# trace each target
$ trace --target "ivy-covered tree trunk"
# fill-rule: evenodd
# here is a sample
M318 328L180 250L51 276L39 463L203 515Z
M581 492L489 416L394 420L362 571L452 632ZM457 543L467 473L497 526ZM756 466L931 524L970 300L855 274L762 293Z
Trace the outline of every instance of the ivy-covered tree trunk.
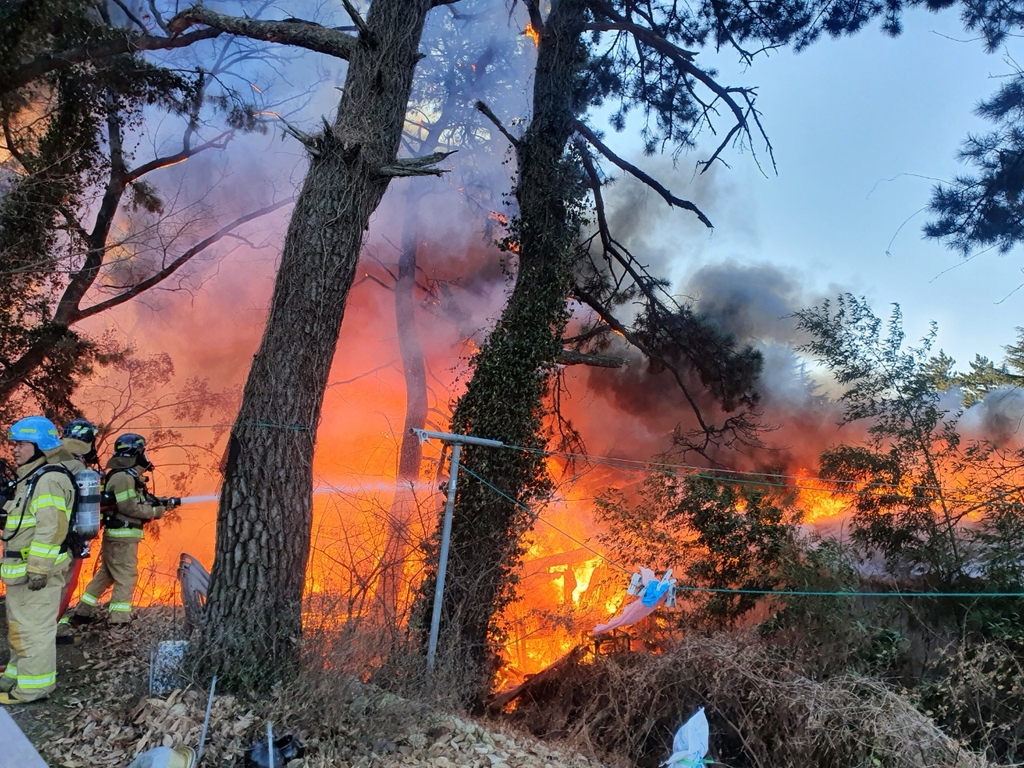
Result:
M343 53L350 63L336 119L321 135L306 138L312 160L288 229L264 335L244 388L242 405L232 431L218 515L216 553L211 579L203 651L206 671L216 673L229 688L265 687L288 676L295 664L302 627L302 600L312 521L312 460L322 401L354 272L369 218L381 200L391 176L422 174L423 165L396 161L424 21L435 0L373 0L360 35ZM253 26L246 19L233 21L234 28ZM275 26L263 39L278 40ZM300 25L276 23L286 32ZM316 35L328 32L309 24Z
M527 450L464 446L461 461L467 471L460 476L441 619L439 661L468 672L476 685L485 684L499 634L494 618L513 595L512 573L521 555L521 539L532 520L522 506L544 496L550 488L543 457L532 450L545 448L542 432L543 402L556 356L561 352L573 255L580 223L576 203L580 198L577 170L565 155L577 116L576 85L587 54L580 41L586 16L584 0L556 0L541 33L534 87L532 123L518 145L518 181L515 192L520 211L509 242L518 246L518 266L514 290L496 326L472 362L473 375L453 414L451 432L498 440ZM434 561L422 593L420 620L424 625L431 614L436 565ZM475 474L497 487L501 494L476 480ZM464 689L468 699L480 692L471 685Z

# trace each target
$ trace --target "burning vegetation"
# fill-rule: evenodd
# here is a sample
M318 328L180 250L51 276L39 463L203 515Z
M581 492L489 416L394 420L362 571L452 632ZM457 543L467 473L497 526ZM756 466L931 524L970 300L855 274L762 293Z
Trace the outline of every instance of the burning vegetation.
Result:
M961 373L929 336L909 347L898 309L885 321L854 295L815 303L773 272L720 266L676 287L649 265L627 204L606 195L614 169L706 229L712 222L700 205L633 163L588 121L608 104L612 129L625 130L631 110L644 112L643 151L684 150L709 135L702 172L736 147L774 163L751 87L727 84L689 48L712 37L741 55L857 30L865 18L798 14L778 28L750 22L748 5L714 3L685 21L672 4L574 0L514 3L506 28L492 0L374 0L365 16L352 2L318 20L224 14L199 4L166 17L136 16L132 4L68 2L30 17L27 3L0 19L3 144L0 151L0 264L11 285L0 299L0 414L39 409L60 419L81 411L102 424L100 447L122 429L146 433L159 469L155 481L187 496L185 505L142 545L138 604L156 608L179 603L174 565L185 550L213 571L189 671L239 694L277 696L303 727L332 733L312 711L343 689L350 715L365 690L385 714L398 694L457 709L472 708L611 760L659 764L680 721L704 706L713 729L712 758L728 765L972 766L1024 757L1024 636L1019 629L1024 566L1023 337L999 364L980 358ZM280 693L328 674L310 704ZM201 699L191 691L179 731L192 734ZM460 446L458 481L447 489L459 436L493 441ZM256 53L268 41L294 52L267 64ZM305 180L296 197L276 193L295 177L298 152ZM429 636L440 627L436 669L425 673ZM446 443L420 444L412 429L447 432ZM301 97L291 82L329 68ZM278 155L266 141L283 133L292 149ZM222 699L223 719L251 717ZM150 701L130 716L172 709ZM290 224L271 215L295 202ZM453 755L464 741L434 739ZM643 606L609 631L596 628Z

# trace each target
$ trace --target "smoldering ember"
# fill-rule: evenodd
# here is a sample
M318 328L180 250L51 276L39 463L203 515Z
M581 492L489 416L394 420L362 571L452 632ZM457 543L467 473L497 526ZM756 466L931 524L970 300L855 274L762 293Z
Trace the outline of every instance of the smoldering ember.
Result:
M3 425L0 687L0 766L625 766L836 767L1015 766L1024 761L1024 355L1018 246L1024 237L1024 75L1016 63L1024 3L676 0L215 0L14 0L0 6L0 421Z

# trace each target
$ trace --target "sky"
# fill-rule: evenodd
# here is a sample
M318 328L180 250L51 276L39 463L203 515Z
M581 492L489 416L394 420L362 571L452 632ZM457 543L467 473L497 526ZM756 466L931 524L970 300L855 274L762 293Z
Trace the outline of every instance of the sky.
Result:
M932 185L966 170L955 158L958 147L968 133L990 129L973 111L975 105L998 88L998 77L1012 71L1006 48L987 55L980 40L968 41L955 14L917 11L907 15L904 34L894 40L873 26L850 38L820 41L804 52L777 51L746 68L724 56L715 61L725 82L759 87L758 103L778 166L774 173L760 145L755 143L764 174L746 152L727 153L731 169L718 167L709 179L694 179L694 161L709 151L682 156L670 176L672 190L697 201L717 226L712 233L627 184L619 201L656 211L654 224L640 238L652 252L663 251L667 270L679 287L685 287L688 275L706 264L774 265L799 281L811 303L845 290L867 297L880 316L893 301L902 305L909 339L921 338L930 320L939 323L939 344L964 367L976 352L1001 360L1004 345L1014 341L1024 292L1012 293L1024 280L1019 251L1002 257L991 251L967 262L937 242L924 240L921 232ZM642 159L635 150L634 158L648 169L672 170L665 158ZM613 138L620 147L631 140L623 134Z

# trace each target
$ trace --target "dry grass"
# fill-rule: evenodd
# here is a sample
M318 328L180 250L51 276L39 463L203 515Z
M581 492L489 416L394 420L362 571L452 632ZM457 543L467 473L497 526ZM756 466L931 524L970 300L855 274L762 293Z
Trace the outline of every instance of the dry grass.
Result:
M699 706L704 706L712 726L712 755L725 765L764 768L981 768L986 762L951 739L906 698L878 681L845 675L822 681L812 680L775 655L755 637L689 637L663 655L632 654L586 659L516 704L510 717L539 736L559 736L584 749L627 756L641 766L655 765L666 757L673 730Z
M264 698L245 698L218 693L214 699L202 766L239 766L244 748L265 737L267 721L273 723L275 735L295 734L308 746L305 758L290 762L288 768L384 768L431 765L440 768L605 768L597 761L494 726L486 726L443 711L420 700L401 697L345 671L365 658L370 642L351 643L352 635L323 633L306 640L305 667L297 680ZM142 609L130 627L114 632L102 625L86 630L79 646L62 646L62 653L74 652L83 665L76 674L62 674L54 698L23 711L35 720L34 742L53 768L122 767L151 746L183 744L198 746L209 691L196 686L161 696L147 694L149 649L160 640L174 636L176 623L171 609ZM414 688L418 681L413 677L401 685Z

